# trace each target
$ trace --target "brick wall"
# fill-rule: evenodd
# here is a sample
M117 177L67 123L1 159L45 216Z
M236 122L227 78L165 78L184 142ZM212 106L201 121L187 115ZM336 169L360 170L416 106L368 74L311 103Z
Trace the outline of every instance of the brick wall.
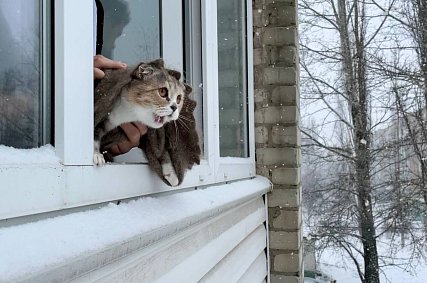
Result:
M300 165L299 97L298 84L299 81L297 26L297 1L289 0L253 0L254 48L254 64L256 143L257 173L270 178L274 185L272 193L268 196L269 216L269 229L271 272L271 283L303 282L302 245Z

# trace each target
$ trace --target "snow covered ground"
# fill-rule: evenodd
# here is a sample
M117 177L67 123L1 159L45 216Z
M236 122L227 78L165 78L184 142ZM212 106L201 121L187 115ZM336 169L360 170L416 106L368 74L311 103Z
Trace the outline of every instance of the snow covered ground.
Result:
M341 257L339 252L332 249L327 249L322 254L318 267L321 271L330 275L337 280L337 283L359 283L361 282L357 274L356 268L348 256ZM385 267L382 268L381 279L380 279L382 283L423 283L427 282L427 262L424 260L413 262L413 269L405 268L404 264L400 267L395 266ZM403 249L396 254L399 260L393 262L396 264L407 262L410 257L410 253L408 249ZM386 254L388 244L384 243L379 246L379 254Z

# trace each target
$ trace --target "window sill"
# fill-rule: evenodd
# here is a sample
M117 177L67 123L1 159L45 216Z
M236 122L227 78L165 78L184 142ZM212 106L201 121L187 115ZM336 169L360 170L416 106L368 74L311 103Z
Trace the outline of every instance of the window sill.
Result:
M131 198L151 194L166 192L187 188L199 187L253 177L255 169L252 161L221 166L215 172L210 164L203 159L201 164L192 168L186 174L183 184L177 187L170 187L164 184L152 171L147 164L132 164L112 163L102 167L92 166L65 166L56 161L33 164L31 162L0 164L0 184L8 184L0 186L0 221L13 218L61 210Z
M45 281L58 281L78 277L129 255L135 251L152 247L155 243L204 223L228 211L235 210L259 198L270 189L270 183L266 178L257 177L250 180L240 181L222 185L208 187L204 189L161 196L156 198L146 197L119 205L111 204L100 209L76 213L27 224L0 229L0 241L5 250L0 254L0 281L21 280L28 280L32 282Z

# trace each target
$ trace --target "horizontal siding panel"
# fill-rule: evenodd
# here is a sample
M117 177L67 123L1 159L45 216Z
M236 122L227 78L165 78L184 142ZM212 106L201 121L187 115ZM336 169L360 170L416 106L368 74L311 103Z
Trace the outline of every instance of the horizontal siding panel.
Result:
M265 210L263 200L260 198L254 202L254 209L251 214L234 225L215 239L199 250L166 274L157 281L159 283L182 282L197 282L210 270L219 262L244 239L256 229L261 224L266 221L265 214ZM226 219L230 216L226 216L224 218Z
M38 222L9 228L0 232L12 233L17 229L34 229L33 225L39 225L44 228L24 239L36 252L31 263L18 253L11 257L4 255L0 258L4 263L0 269L16 271L11 275L14 282L150 282L198 282L209 273L213 274L223 266L239 263L231 258L241 250L249 243L262 251L266 245L266 234L264 226L267 216L263 197L270 187L269 181L265 178L257 177L253 179L224 184L190 192L179 192L154 198L143 198L117 206L110 206L100 209L57 217L54 221L43 220ZM59 234L48 244L54 246L61 245L77 246L74 250L54 249L44 249L44 231L56 231L65 224L74 223L67 234ZM244 272L256 255L254 247L248 249L252 254L239 265L239 274ZM6 245L16 251L23 239L16 239L3 234L6 240ZM114 229L109 229L109 225L102 224L104 218L114 222ZM96 246L95 249L85 249L85 245ZM97 218L99 222L85 221ZM10 273L0 273L0 282L2 275L6 276ZM82 240L82 245L75 245ZM117 216L115 220L111 213ZM176 210L177 214L170 214Z
M207 274L201 279L201 282L210 282L214 283L219 282L236 282L243 275L258 256L266 247L266 230L264 225L262 224L253 232L225 257Z
M238 281L238 283L256 283L263 282L267 276L267 260L264 250L263 252L259 254L259 255L244 274Z
M77 279L74 282L197 282L243 240L266 220L265 207L261 197L225 212L212 219L167 239L162 240L155 244L121 260L104 267Z

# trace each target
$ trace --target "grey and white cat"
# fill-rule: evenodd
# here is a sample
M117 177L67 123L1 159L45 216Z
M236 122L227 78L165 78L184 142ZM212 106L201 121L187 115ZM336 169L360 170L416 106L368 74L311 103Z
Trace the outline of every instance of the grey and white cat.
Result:
M166 123L178 120L185 99L185 95L191 92L191 88L179 80L181 73L164 68L164 63L162 58L148 63L141 63L135 69L107 71L106 76L101 82L105 82L101 87L97 87L95 93L95 115L94 154L93 158L94 164L101 166L105 164L105 159L101 151L101 142L104 136L123 123L134 122L141 122L154 130L163 127ZM161 164L162 170L162 176L173 186L178 185L180 181L176 174L168 152L163 153Z

